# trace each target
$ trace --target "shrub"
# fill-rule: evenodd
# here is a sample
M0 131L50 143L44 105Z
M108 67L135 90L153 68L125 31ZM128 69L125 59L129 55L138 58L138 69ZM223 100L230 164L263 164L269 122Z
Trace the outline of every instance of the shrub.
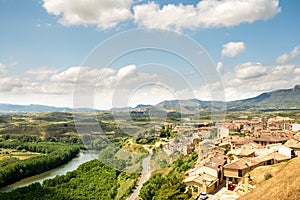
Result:
M273 177L272 174L268 173L267 172L264 176L264 179L267 180Z

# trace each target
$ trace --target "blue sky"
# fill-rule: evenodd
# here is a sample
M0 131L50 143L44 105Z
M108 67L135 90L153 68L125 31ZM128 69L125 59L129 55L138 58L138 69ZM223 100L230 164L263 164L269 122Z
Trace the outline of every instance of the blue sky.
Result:
M91 51L98 45L112 36L136 28L157 28L176 31L189 37L199 43L214 61L222 79L226 100L240 99L254 96L262 92L283 88L289 88L300 83L300 67L299 62L300 38L299 14L300 2L289 0L282 1L274 0L255 0L235 1L231 0L191 1L161 1L111 0L78 1L66 0L62 1L54 0L44 0L40 1L30 0L19 1L15 0L0 0L0 90L1 94L0 103L30 104L30 103L73 107L73 96L74 76L82 70L86 73L84 77L89 78L98 72L88 66L82 66ZM155 61L170 65L181 73L189 73L184 70L183 63L163 54L152 53L148 51L119 60L118 65L107 74L107 79L117 81L118 74L122 68L127 73L143 73L138 71L138 66L152 61L142 58L146 55L157 55ZM151 92L160 93L158 89L151 91L142 91L129 101L134 105L140 103L156 103L164 99L173 99L174 95L163 95L154 98ZM209 86L205 85L205 80L200 80L198 91L194 91L193 96L202 99L209 99L209 95L204 92L218 86L219 82ZM110 97L96 104L96 108L107 108L112 107ZM113 86L105 86L109 92L102 95L100 99L111 96L115 91ZM178 89L174 83L173 94Z

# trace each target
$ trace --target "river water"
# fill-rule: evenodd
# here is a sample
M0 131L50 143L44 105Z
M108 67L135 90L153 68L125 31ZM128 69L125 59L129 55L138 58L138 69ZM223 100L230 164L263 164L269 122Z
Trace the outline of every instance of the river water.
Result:
M26 186L36 182L38 182L42 183L44 180L53 178L57 176L58 175L63 175L70 171L72 171L78 168L78 166L93 159L98 158L98 154L89 152L84 152L82 153L81 153L76 157L67 163L59 167L43 173L33 176L26 178L7 186L2 188L0 188L0 192L8 192L17 188Z

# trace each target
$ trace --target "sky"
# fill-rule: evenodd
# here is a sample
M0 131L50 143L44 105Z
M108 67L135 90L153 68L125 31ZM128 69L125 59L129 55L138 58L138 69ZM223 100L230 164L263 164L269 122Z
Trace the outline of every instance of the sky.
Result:
M299 14L300 1L286 0L190 0L186 1L174 0L148 1L142 0L37 0L0 0L0 103L23 104L38 104L64 107L94 107L100 109L106 109L113 107L134 106L138 104L155 104L168 99L181 99L196 98L204 100L223 100L228 101L253 97L261 93L278 89L291 88L300 83L300 37ZM109 56L121 49L131 48L135 45L137 50L118 55L110 62L104 62ZM143 42L156 48L137 48ZM193 43L198 44L199 48L192 49ZM177 55L174 51L182 52Z

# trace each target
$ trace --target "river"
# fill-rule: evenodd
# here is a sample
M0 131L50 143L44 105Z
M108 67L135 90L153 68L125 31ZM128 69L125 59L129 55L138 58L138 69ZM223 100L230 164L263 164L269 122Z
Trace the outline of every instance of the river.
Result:
M93 159L98 158L98 154L89 152L85 152L81 153L76 157L67 163L61 166L46 172L33 176L26 178L2 188L0 188L0 192L8 192L17 188L26 186L36 182L38 182L42 183L44 180L53 178L57 176L58 175L63 175L70 171L72 171L78 168L78 166Z

